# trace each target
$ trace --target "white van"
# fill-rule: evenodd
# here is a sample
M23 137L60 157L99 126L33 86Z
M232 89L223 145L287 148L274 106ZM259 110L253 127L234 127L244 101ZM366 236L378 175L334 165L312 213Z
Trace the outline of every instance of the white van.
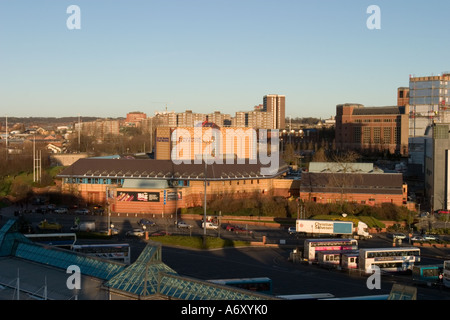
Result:
M219 227L218 225L211 222L206 222L206 229L213 229L217 230ZM202 228L205 228L205 224L203 222L202 224Z

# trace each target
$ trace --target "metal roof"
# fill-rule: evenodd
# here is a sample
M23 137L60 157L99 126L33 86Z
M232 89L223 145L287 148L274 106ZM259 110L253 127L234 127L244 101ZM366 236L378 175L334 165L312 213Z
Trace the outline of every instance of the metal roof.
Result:
M248 179L257 179L272 178L280 175L288 171L288 166L281 158L277 159L279 165L277 166L272 174L264 174L270 165L265 166L260 163L249 163L248 158L246 163L220 164L216 163L206 165L206 178L205 175L205 163L187 163L176 164L170 160L136 159L100 159L86 158L80 159L60 173L57 177L64 178L72 178L76 177L87 178L137 179L178 180L225 180Z

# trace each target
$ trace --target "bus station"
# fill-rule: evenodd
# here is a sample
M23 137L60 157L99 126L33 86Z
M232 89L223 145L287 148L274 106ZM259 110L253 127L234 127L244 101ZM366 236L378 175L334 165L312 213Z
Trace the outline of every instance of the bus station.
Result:
M7 300L139 300L149 299L164 300L265 300L277 299L273 296L205 281L180 275L162 261L162 249L159 243L150 241L135 262L130 265L56 247L34 242L18 231L15 219L9 219L0 230L0 300ZM71 266L79 266L81 283L80 289L71 289L67 282L71 275L68 271Z

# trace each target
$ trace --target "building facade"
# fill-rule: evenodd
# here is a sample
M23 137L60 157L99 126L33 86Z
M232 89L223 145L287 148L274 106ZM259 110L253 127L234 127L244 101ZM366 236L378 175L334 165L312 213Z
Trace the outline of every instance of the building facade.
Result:
M139 214L172 214L183 208L195 207L204 205L205 191L205 182L207 200L222 198L253 198L257 196L271 196L276 195L285 197L298 196L299 180L283 179L282 177L289 169L282 161L275 174L269 176L262 173L263 165L246 163L242 164L214 164L205 166L204 164L183 164L175 165L171 160L133 159L98 159L88 158L78 160L58 175L62 180L62 189L64 193L72 195L88 203L95 204L108 202L113 213L122 214L130 213Z
M426 204L430 204L430 211L441 210L450 210L450 132L450 123L440 123L430 126L426 136L424 145L425 155L425 194Z
M448 123L450 122L450 104L449 100L450 92L450 72L446 72L436 76L410 77L409 84L410 125L409 136L414 137L424 136L427 126L431 125L435 122Z
M335 131L336 145L340 150L379 151L387 150L392 154L396 153L407 156L408 152L408 128L409 124L408 113L408 106L376 107L365 107L360 104L341 104L336 107L336 118Z
M364 205L376 206L385 203L390 203L401 206L407 204L407 186L403 181L402 174L398 174L386 173L382 170L377 168L371 163L317 162L311 162L308 171L303 173L300 189L300 198L304 201L310 201L324 204L346 202Z

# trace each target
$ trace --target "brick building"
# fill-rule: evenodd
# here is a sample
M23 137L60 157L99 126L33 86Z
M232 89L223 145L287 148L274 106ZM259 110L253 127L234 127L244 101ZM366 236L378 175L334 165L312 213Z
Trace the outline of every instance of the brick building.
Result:
M365 107L360 104L342 104L336 106L336 125L335 123L336 145L340 150L377 151L382 151L386 150L392 154L397 153L405 156L408 155L408 142L409 116L408 105L402 106L374 107Z
M272 175L263 175L262 164L214 164L206 166L206 176L204 164L182 164L176 165L170 160L134 159L98 159L88 158L77 161L58 175L62 180L62 192L76 196L91 204L105 203L107 195L113 213L159 214L174 213L177 209L191 207L202 206L204 199L205 179L207 184L206 190L208 201L217 197L232 197L236 198L272 195L285 196L298 196L299 180L283 179L282 177L289 169L280 158L278 170Z

